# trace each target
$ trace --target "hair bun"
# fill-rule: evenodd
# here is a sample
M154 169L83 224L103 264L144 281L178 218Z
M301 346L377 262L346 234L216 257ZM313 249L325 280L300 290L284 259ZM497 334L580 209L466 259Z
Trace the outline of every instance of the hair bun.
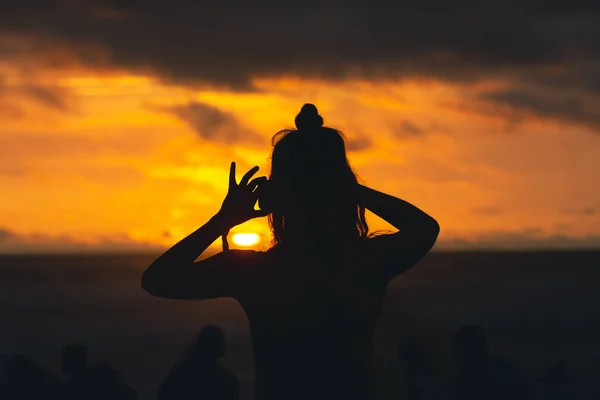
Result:
M295 124L298 130L302 130L317 129L323 126L323 118L319 115L316 107L312 104L305 104L301 109L300 113L296 116L295 120Z

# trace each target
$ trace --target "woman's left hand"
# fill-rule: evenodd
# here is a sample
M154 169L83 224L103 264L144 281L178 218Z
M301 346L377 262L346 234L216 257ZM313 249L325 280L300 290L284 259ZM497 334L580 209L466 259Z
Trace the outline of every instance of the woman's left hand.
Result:
M268 215L270 213L263 210L257 210L254 208L257 202L257 196L256 189L260 183L266 181L266 177L260 177L250 180L251 177L259 170L258 166L253 167L243 176L239 183L236 183L236 165L233 161L230 166L229 185L228 192L217 215L221 217L232 227L238 225L251 219Z

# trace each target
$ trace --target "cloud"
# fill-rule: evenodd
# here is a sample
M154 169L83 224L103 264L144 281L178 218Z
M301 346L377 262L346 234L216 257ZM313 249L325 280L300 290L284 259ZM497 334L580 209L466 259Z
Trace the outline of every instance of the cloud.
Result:
M60 111L67 111L67 103L64 94L57 88L46 87L40 86L31 85L27 85L23 87L22 86L21 91L39 103L49 108L54 109Z
M506 73L516 68L533 68L543 65L570 65L597 58L599 49L596 38L600 36L597 7L592 1L561 4L554 2L482 1L461 0L452 3L407 1L392 3L383 0L354 2L350 5L328 1L305 1L290 5L282 2L229 0L209 3L190 0L178 1L156 0L145 2L126 0L105 1L95 0L81 1L76 5L25 0L12 4L5 0L0 7L0 25L6 33L43 35L68 43L90 43L106 46L114 65L135 70L154 70L169 81L203 81L243 89L251 88L251 77L290 74L338 79L356 73L370 78L414 76L436 77L446 80L470 81L485 75Z
M535 89L529 91L520 89L507 89L481 94L480 99L498 105L508 107L511 111L532 114L539 117L556 119L565 122L576 124L586 125L595 129L600 129L600 97L595 97L585 96L580 93L575 95L567 95L563 93L536 93Z
M395 131L397 137L419 137L425 134L425 130L418 126L414 123L408 120L404 120L400 125L400 127Z
M355 151L357 152L366 150L372 147L373 143L372 139L365 135L362 135L356 138L348 139L347 138L346 145L348 151Z
M600 207L600 203L579 208L561 208L560 213L568 215L582 216L587 217L591 217L597 215Z
M497 231L481 232L468 236L447 234L441 236L436 246L436 250L459 250L463 249L476 250L565 250L590 249L596 249L600 248L600 234L592 234L577 236L558 234L549 235L544 233L542 228L536 227L532 227L516 231Z
M168 108L163 110L170 113L186 123L189 126L204 140L234 144L242 143L247 144L264 145L265 141L253 132L241 126L232 114L227 113L216 108L199 102L193 102Z
M600 6L593 1L547 2L491 1L458 0L453 3L409 1L395 3L381 0L354 2L350 5L331 1L305 1L291 5L271 0L248 2L237 0L210 2L153 0L144 2L128 0L86 0L75 2L12 1L0 0L0 40L0 62L29 59L28 68L60 68L74 64L94 69L114 69L159 76L165 83L198 87L206 85L244 91L258 90L253 86L253 78L291 76L331 80L344 80L358 77L371 80L394 80L406 78L423 78L471 84L482 80L504 81L505 89L483 95L479 100L543 118L557 118L569 123L582 123L594 129L600 129ZM47 106L58 110L64 107L61 97L50 91L30 87L31 95ZM419 133L420 126L403 126L402 133ZM178 110L189 121L197 110ZM18 115L18 110L4 110L3 114Z
M0 73L0 115L12 119L24 118L27 114L19 99L25 99L45 108L51 110L61 112L66 112L70 111L70 95L65 89L55 86L35 82L35 79L29 79L21 77L17 82L9 84L7 78Z
M12 232L6 229L0 228L0 244L1 244L6 241L8 241L14 238L15 236L16 235Z
M596 208L591 207L587 207L589 208L586 208L582 211L584 215L591 216L596 214L597 212Z
M0 228L0 253L50 252L88 252L145 251L149 252L161 250L161 247L147 242L139 241L135 240L128 235L123 233L116 234L108 236L98 236L89 241L82 241L74 238L68 235L55 235L38 233L22 234L15 232L5 228Z

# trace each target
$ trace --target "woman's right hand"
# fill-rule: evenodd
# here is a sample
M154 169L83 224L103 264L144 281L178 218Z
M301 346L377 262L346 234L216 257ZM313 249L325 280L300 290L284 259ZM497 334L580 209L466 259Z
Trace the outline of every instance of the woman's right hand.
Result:
M243 176L239 183L236 183L236 165L233 161L230 166L229 185L228 192L217 215L221 219L230 227L241 224L251 219L266 216L270 213L263 210L257 210L254 208L258 199L256 189L260 183L266 181L266 177L260 177L250 180L251 177L259 170L258 166L253 167Z

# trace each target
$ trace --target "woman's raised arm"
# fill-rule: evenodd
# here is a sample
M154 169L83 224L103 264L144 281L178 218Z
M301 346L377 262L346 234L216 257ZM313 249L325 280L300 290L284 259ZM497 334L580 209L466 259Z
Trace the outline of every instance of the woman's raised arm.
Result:
M257 172L258 167L254 167L244 175L239 184L235 181L235 162L230 167L229 189L220 211L204 225L169 249L150 265L142 276L142 288L154 296L177 299L203 299L219 297L236 297L242 288L245 278L242 274L249 269L243 267L253 262L258 252L253 251L235 250L223 252L198 262L194 262L214 241L234 226L256 217L265 216L265 212L253 209L257 201L255 190L263 177L257 178L249 182L250 178Z
M377 236L369 241L376 263L383 268L384 278L389 280L413 266L432 248L436 241L440 230L439 225L436 220L415 206L403 200L361 185L360 184L358 190L360 203L365 207L395 227L400 231L392 234Z

